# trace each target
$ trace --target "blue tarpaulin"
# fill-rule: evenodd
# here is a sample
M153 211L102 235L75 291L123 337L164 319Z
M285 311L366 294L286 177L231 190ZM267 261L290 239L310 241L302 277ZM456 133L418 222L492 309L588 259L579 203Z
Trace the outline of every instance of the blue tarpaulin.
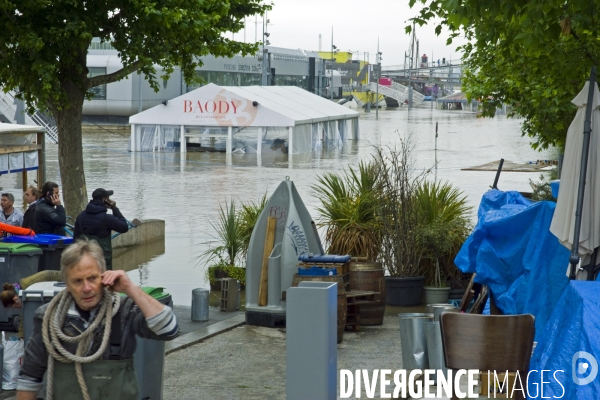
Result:
M531 202L517 192L504 192L497 190L490 190L483 196L478 212L478 222L473 232L463 245L454 262L463 273L477 273L475 282L487 285L490 289L496 305L506 314L533 314L536 318L536 340L539 341L556 303L568 282L566 274L570 253L549 230L556 203L547 201Z
M600 288L600 282L571 281L558 301L544 332L541 336L530 364L530 373L528 381L531 398L533 398L536 391L540 392L537 398L541 398L541 370L549 371L544 374L544 397L549 398L578 399L600 399L600 376L595 376L598 372L598 360L600 360L600 300L598 296ZM590 383L586 383L586 378L590 378Z

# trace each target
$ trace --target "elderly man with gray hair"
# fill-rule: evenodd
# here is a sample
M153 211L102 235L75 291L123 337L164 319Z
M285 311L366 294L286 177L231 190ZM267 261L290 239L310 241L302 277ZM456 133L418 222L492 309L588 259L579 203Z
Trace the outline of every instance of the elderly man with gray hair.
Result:
M104 257L101 249L95 241L81 240L64 249L61 260L61 271L66 288L49 303L39 307L35 314L33 333L27 345L17 387L17 400L34 400L38 391L42 388L44 374L48 372L47 379L46 400L104 399L139 400L137 383L133 362L136 345L135 335L156 340L171 340L177 336L179 328L172 310L145 293L122 270L106 271Z
M21 227L23 222L24 214L20 210L13 207L14 203L14 196L10 193L1 193L0 204L3 212L0 216L0 222L11 225Z

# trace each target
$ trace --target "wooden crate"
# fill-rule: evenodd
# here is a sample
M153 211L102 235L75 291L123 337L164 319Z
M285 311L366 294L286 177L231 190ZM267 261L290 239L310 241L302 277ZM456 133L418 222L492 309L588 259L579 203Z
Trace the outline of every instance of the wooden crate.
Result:
M301 268L308 269L312 267L327 269L331 269L336 268L336 275L341 275L343 278L345 289L346 291L350 290L350 282L349 267L349 263L300 263L296 265Z
M330 269L335 268L338 275L342 275L346 274L350 272L350 266L348 262L346 263L308 263L304 262L298 264L299 267L304 268L310 268L314 266L320 268L326 268Z

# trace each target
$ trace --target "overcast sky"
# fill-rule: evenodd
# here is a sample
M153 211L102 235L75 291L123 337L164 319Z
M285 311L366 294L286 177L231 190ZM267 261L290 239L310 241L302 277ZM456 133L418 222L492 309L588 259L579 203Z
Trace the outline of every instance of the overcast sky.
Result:
M409 8L407 0L274 0L273 10L268 13L270 40L272 46L291 48L298 48L308 50L319 50L319 34L322 35L322 51L331 51L331 31L333 25L333 42L340 50L358 52L362 61L365 52L370 53L370 61L375 62L378 36L383 65L404 65L404 52L409 50L410 38L404 31L408 18L416 16L418 10ZM438 37L434 32L434 26L417 27L420 56L424 53L435 60L445 58L455 60L460 59L460 53L456 52L456 48L459 43L455 41L452 45L446 46L447 35L443 33ZM255 26L254 17L248 17L246 23L246 42L255 41ZM262 33L262 17L257 24L258 32L256 37L260 42ZM235 34L235 39L242 41L244 32Z

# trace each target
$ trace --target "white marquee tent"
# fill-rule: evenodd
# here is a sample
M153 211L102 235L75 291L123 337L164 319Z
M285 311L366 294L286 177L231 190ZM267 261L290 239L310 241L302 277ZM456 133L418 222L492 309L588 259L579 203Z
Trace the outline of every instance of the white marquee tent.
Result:
M194 147L214 151L258 153L265 151L280 151L292 154L305 153L326 146L339 146L346 138L358 139L359 133L358 121L359 113L297 87L289 86L263 86L221 87L214 84L209 84L130 117L131 133L129 151L187 151Z

